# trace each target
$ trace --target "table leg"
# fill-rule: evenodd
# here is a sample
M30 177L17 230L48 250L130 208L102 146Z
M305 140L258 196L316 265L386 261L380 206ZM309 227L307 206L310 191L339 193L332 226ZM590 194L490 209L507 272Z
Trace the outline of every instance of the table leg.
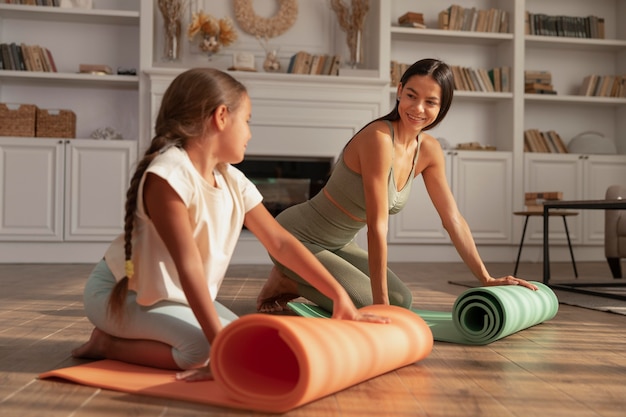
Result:
M548 208L544 206L543 211L543 283L548 285L550 278L550 271L549 248L549 212Z
M527 227L527 224L530 216L526 215L528 216L525 216L525 220L523 230L519 247L516 261L513 276L517 276L518 267L522 250L524 240Z
M567 239L569 249L573 267L576 279L577 277L578 279L578 274L571 243L568 227L565 216L562 216L563 220Z

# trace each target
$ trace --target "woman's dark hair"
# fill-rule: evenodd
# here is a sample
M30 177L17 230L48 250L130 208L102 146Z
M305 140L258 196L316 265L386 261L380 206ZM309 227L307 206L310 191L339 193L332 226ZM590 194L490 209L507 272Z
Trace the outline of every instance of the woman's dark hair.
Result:
M454 88L454 83L452 71L447 64L439 60L430 58L420 60L411 65L404 73L399 81L403 89L412 76L430 76L437 82L441 89L441 97L440 110L438 116L430 125L426 126L423 130L428 130L433 128L441 122L445 117L452 103ZM398 111L398 100L396 100L394 109L386 115L376 120L385 120L394 121L400 118Z
M225 105L231 111L236 111L247 91L245 86L228 74L213 68L192 68L178 75L172 82L164 93L155 125L155 135L143 157L138 163L126 195L124 231L125 241L126 276L116 284L109 299L108 308L109 314L117 318L121 318L128 289L128 282L133 273L132 260L132 238L139 186L142 177L149 165L156 156L172 146L183 147L189 137L203 137L207 125L206 121L220 105Z

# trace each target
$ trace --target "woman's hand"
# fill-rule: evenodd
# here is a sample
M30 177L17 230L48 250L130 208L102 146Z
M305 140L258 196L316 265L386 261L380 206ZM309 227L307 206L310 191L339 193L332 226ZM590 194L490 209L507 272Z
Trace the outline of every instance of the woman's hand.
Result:
M483 285L488 286L514 285L520 285L534 291L538 290L537 286L528 282L528 281L518 278L509 275L509 276L498 278L491 278Z
M209 365L199 368L192 369L183 371L176 374L176 380L183 380L189 382L193 382L207 380L213 380L214 378L211 370Z
M376 323L380 323L384 324L392 322L388 317L380 316L376 314L363 312L359 311L353 304L349 297L347 301L339 302L334 302L332 319L347 320Z

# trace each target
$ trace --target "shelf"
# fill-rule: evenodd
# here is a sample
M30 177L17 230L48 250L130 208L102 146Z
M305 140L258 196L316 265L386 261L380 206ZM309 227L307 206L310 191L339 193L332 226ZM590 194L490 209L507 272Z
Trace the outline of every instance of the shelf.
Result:
M557 49L568 49L598 52L598 51L607 52L616 52L622 50L626 50L626 41L622 40L608 39L594 39L580 38L562 37L548 36L526 35L525 42L527 47Z
M96 9L66 8L43 6L10 5L4 4L0 4L0 19L4 18L53 21L66 22L100 24L131 25L139 26L139 11Z
M433 29L420 29L405 27L392 26L390 30L392 40L409 41L437 42L450 43L451 41L462 44L472 44L495 45L513 40L513 34L507 33L476 32L472 31L456 31Z
M105 86L138 89L139 80L139 76L119 75L100 75L73 73L51 72L26 71L0 70L0 84L11 83L22 83L41 82L47 85L60 85Z
M583 96L569 95L553 95L531 94L524 94L525 101L534 102L568 104L573 104L577 105L582 104L600 105L613 106L621 106L626 105L626 98L606 97Z

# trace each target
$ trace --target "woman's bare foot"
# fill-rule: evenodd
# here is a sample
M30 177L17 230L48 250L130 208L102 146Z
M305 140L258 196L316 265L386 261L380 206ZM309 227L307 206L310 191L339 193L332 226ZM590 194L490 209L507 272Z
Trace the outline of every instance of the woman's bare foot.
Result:
M110 342L112 337L98 328L94 328L88 341L79 347L71 351L73 358L93 359L106 359L105 351L107 346Z
M280 312L285 310L287 302L299 297L297 290L297 283L282 273L274 266L269 276L257 299L257 310L263 313Z

